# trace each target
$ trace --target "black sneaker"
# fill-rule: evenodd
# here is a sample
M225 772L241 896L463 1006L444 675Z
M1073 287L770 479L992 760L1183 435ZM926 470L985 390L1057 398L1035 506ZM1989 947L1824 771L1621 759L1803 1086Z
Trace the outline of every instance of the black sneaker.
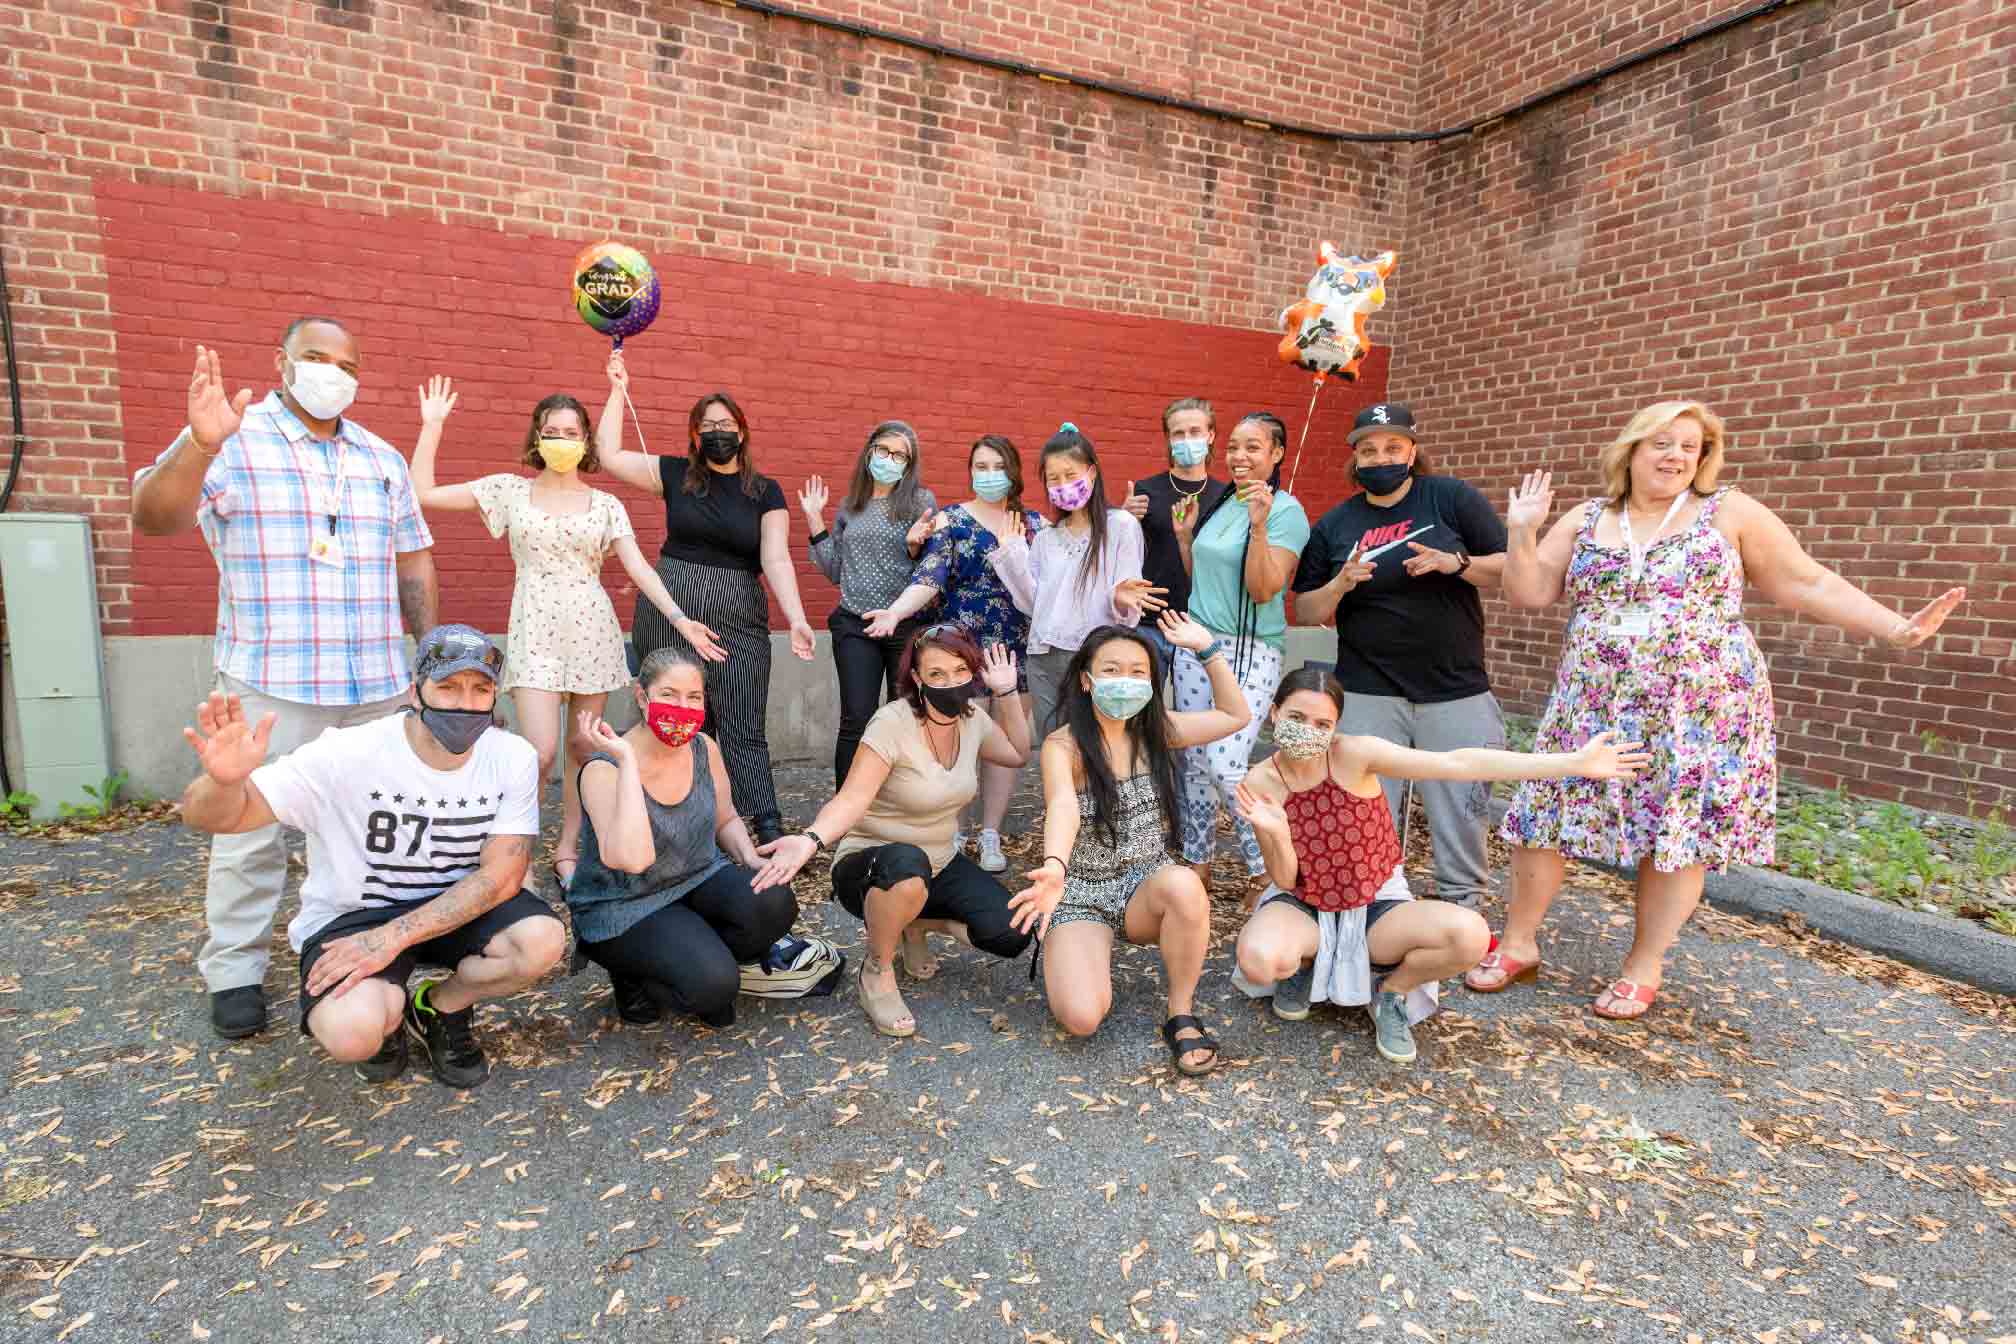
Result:
M394 1081L405 1072L408 1062L408 1046L403 1028L385 1038L379 1051L370 1059L356 1063L353 1067L356 1074L363 1082L374 1085Z
M649 993L645 984L642 980L621 979L611 976L613 1005L618 1016L625 1023L642 1026L655 1024L661 1021L662 1009Z
M210 1013L213 1029L218 1036L227 1039L240 1039L261 1033L267 1026L267 1009L263 986L256 984L212 992L210 996Z
M452 1088L472 1088L486 1081L490 1074L488 1063L473 1034L473 1008L456 1013L441 1012L427 1005L426 998L439 981L422 980L409 999L403 1019L404 1029L422 1048L438 1081Z

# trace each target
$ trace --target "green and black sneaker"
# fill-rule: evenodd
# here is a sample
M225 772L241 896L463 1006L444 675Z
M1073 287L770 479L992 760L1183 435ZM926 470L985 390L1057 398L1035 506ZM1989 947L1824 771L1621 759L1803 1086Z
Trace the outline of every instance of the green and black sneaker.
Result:
M473 1008L451 1013L435 1010L428 1002L429 993L441 982L423 979L411 994L404 1016L404 1029L423 1050L438 1081L452 1088L472 1088L486 1081L490 1075L488 1063L473 1033Z

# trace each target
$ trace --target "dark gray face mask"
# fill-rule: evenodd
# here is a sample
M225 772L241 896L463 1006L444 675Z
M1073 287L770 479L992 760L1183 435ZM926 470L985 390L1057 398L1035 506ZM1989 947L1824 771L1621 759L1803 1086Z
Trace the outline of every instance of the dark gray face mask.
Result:
M483 732L493 725L493 715L491 710L461 710L430 707L422 698L417 712L420 720L441 747L452 755L461 756L469 752Z

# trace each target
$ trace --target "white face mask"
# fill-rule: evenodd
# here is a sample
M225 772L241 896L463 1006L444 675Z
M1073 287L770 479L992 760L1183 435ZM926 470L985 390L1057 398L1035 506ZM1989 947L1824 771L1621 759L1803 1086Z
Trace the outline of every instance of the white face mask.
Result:
M293 372L288 389L302 409L318 420L336 419L352 404L358 388L358 381L335 364L290 360L289 365Z

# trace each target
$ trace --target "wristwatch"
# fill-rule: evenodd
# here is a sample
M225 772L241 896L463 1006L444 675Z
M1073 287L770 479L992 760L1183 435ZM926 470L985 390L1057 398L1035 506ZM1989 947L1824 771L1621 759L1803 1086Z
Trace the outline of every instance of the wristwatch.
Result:
M1461 576L1470 566L1472 558L1466 549L1458 548L1456 553L1459 562L1459 566L1456 575Z

